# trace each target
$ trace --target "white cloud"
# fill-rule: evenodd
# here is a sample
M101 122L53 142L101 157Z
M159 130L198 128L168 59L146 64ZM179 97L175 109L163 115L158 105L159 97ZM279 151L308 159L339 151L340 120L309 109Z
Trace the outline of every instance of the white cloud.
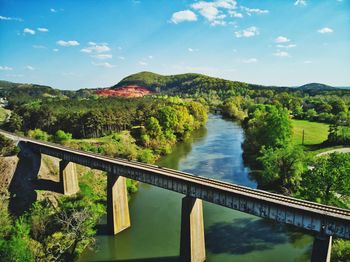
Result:
M55 52L58 52L60 50L56 48L52 50Z
M35 30L33 30L29 28L25 28L23 31L24 34L28 33L29 34L34 35L36 33Z
M14 69L12 67L4 66L0 66L0 71L11 71Z
M307 5L307 1L305 0L296 0L294 3L295 6L306 6Z
M199 49L189 48L188 47L188 51L191 52L195 52L199 51Z
M286 45L278 44L279 45L275 45L279 48L284 48L288 49L296 47L296 44L290 44Z
M139 61L138 64L143 66L147 66L149 64L147 62L143 61Z
M107 59L111 59L112 57L112 55L110 54L96 54L98 55L94 55L93 57L101 60Z
M273 54L274 56L281 57L290 57L289 53L285 51L282 51L278 50L277 52Z
M49 10L54 13L58 12L56 9L52 8Z
M171 20L172 22L176 24L186 21L197 21L197 17L195 13L190 10L182 10L184 11L180 11L173 13Z
M334 30L328 27L325 27L318 30L318 32L322 34L328 33L332 33L333 31Z
M118 59L123 60L125 60L125 57L121 56L118 56Z
M34 71L35 69L35 68L29 65L28 64L25 68L29 70Z
M199 11L200 14L208 20L211 21L215 20L217 16L219 13L219 11L214 2L206 2L202 1L193 4L192 7L193 8Z
M307 64L311 64L313 62L309 60L306 60L302 63Z
M153 59L154 57L151 55L148 56L149 59Z
M286 37L282 36L278 36L275 40L276 43L285 43L290 41L291 40Z
M92 62L93 65L100 67L110 68L114 68L116 66L114 65L113 65L107 62L102 63L98 63Z
M229 13L232 17L239 18L243 18L243 14L238 12L234 10L230 10Z
M60 40L56 42L58 45L66 47L73 46L77 46L81 44L77 41L75 40L63 41L65 40Z
M241 5L241 9L245 11L246 11L246 13L250 16L252 14L265 14L269 13L269 10L260 9L256 8L249 8L242 6Z
M231 16L238 17L242 17L242 15L233 10L236 9L237 4L235 0L217 0L212 2L207 2L203 1L197 2L191 5L191 7L199 12L203 17L209 21L212 26L219 25L226 25L226 21L223 21L226 16L227 15L223 13L224 11L228 12Z
M236 31L235 34L235 35L237 38L246 37L252 37L258 35L259 35L259 31L257 27L253 26L250 27L240 31Z
M18 21L22 22L24 20L22 18L12 17L10 17L0 16L0 20L13 21Z
M43 32L47 32L50 31L46 28L37 28L38 31Z
M46 49L47 47L43 45L32 45L33 48L38 49Z
M110 51L111 49L109 48L107 43L104 43L98 44L94 42L88 42L89 46L80 50L81 52L88 53L101 53Z
M245 59L241 61L244 63L249 64L253 63L257 63L259 61L255 58L248 58L250 59Z

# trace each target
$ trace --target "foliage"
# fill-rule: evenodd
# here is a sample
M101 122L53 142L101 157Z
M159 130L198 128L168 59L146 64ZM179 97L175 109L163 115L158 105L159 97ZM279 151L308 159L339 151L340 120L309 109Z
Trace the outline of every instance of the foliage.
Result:
M48 133L38 128L37 128L33 130L29 130L27 135L32 138L39 140L46 141L48 141L50 137Z
M291 122L289 118L288 110L278 107L274 106L258 105L249 115L249 117L244 121L243 126L245 130L245 138L243 146L244 152L245 157L255 161L256 157L260 155L261 150L264 146L273 148L288 144L291 140Z
M334 261L340 261L349 262L350 260L350 241L348 240L339 239L335 239L332 244L331 260Z
M19 148L15 145L13 141L5 137L4 135L0 134L0 156L8 156L15 155L19 152Z
M294 146L290 144L288 144L278 148L267 148L263 147L261 151L261 155L258 159L262 164L263 170L260 177L259 181L261 186L265 187L269 185L277 185L289 194L297 189L299 185L301 179L301 175L305 169L305 163L304 165L305 156L302 149L299 147Z
M321 203L339 205L341 202L341 196L350 195L350 153L332 153L317 157L313 163L313 167L303 174L300 191L300 195L302 198Z
M72 135L71 133L67 133L62 130L58 130L58 132L57 130L53 137L53 141L56 143L62 143L60 144L68 142L72 139Z
M247 118L247 112L243 110L242 105L243 107L243 98L240 96L235 96L237 97L232 97L226 100L222 107L222 114L233 119L239 120L241 121L245 119L246 116Z

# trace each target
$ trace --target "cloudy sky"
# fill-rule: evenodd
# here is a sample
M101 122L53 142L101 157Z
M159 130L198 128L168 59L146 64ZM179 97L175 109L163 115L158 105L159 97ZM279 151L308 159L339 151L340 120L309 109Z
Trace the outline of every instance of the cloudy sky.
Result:
M27 82L44 84L63 89L76 89L90 87L104 87L113 85L127 75L141 71L151 71L163 74L172 74L194 72L245 82L270 85L299 85L311 82L319 82L339 86L350 86L350 0L222 0L206 1L184 0L144 0L68 1L62 0L56 1L0 0L0 79L18 82Z

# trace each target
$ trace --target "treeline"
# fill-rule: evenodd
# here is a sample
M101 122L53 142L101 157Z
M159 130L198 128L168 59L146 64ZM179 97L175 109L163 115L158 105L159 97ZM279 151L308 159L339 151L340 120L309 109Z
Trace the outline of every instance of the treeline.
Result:
M290 92L292 93L282 92L278 93L272 90L260 90L258 91L250 91L248 96L238 96L227 98L219 107L221 108L223 115L241 121L247 117L248 113L255 110L256 105L273 105L279 108L285 108L290 116L296 119L302 119L312 121L324 122L330 124L329 137L326 143L329 145L350 145L350 95L338 96L335 94L342 93L342 90L326 91L319 91L318 95L312 97L307 94L299 92Z
M153 116L157 118L164 129L169 133L171 131L177 138L181 139L186 132L197 128L205 122L206 118L206 108L194 101L185 102L182 100L175 101L174 99L145 97L135 99L113 98L85 99L83 100L75 99L47 101L49 100L34 101L30 103L15 105L9 121L3 126L8 130L13 132L18 131L26 132L38 128L51 134L60 129L72 134L74 138L84 138L99 137L124 130L130 130L136 126L145 126L147 120ZM183 123L189 120L188 124Z

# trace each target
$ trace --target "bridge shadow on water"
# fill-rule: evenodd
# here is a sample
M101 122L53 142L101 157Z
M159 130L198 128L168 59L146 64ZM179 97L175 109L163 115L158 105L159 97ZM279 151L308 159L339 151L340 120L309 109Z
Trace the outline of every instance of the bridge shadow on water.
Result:
M288 230L286 226L268 220L247 218L234 219L232 222L220 222L213 225L206 229L206 246L207 250L215 254L226 253L238 255L241 254L246 254L255 251L260 251L272 249L275 245L288 243L291 242L293 243L298 241L303 235L302 233Z

